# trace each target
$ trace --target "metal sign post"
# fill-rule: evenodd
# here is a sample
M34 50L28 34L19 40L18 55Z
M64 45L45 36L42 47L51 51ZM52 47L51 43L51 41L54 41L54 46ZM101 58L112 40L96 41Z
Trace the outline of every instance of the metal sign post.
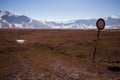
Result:
M95 61L95 57L97 49L98 42L99 38L100 31L104 29L105 25L105 23L104 19L101 18L97 20L96 25L98 30L96 42L93 54L93 64Z

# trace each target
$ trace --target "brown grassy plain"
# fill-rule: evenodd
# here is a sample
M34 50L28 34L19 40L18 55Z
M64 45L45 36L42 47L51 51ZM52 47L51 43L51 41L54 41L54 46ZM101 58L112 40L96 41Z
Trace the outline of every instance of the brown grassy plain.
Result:
M98 43L97 51L95 61L95 63L92 63L92 57L95 45L96 38L97 32L96 30L61 30L57 29L53 30L45 29L15 29L0 29L0 80L120 80L120 30L109 30L101 31L100 36ZM16 42L17 39L24 39L25 43L21 44Z

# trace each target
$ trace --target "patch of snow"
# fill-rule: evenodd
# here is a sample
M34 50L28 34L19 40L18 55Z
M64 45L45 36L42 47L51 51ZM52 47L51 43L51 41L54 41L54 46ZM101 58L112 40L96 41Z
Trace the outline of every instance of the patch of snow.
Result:
M26 41L22 39L20 39L15 40L19 43L24 43Z
M120 18L120 16L116 15L117 16L110 16L111 18L118 19Z
M16 28L23 28L22 24L18 24L16 23L14 24Z
M34 20L30 19L29 23L33 23L31 22Z

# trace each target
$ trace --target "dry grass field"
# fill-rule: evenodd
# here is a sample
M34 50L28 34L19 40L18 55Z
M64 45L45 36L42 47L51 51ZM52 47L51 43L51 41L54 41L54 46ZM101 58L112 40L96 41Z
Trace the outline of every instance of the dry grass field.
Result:
M60 30L56 30L38 29L0 29L0 80L120 80L120 30L109 30L101 31L100 36L98 43L97 51L95 59L95 63L92 63L92 58L94 50L97 32L96 30ZM19 43L15 41L18 39L23 39L26 41L23 43Z

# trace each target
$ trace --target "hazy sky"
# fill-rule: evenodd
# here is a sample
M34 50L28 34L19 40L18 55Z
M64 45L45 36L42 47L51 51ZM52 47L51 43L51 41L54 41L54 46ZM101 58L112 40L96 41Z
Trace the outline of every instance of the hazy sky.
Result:
M115 15L120 15L120 0L0 0L0 9L3 10L10 11L16 13L22 14L30 17L34 19L40 20L55 21L64 21L78 19L85 19L92 18L105 17Z

